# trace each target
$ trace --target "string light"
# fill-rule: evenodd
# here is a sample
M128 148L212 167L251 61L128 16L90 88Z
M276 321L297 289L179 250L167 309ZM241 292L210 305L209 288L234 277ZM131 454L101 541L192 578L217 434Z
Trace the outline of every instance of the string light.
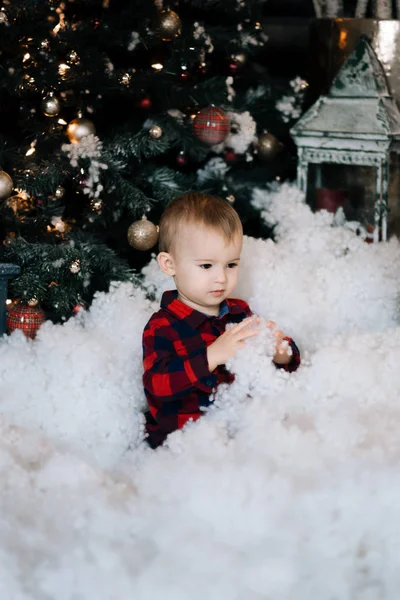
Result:
M23 58L23 62L25 62L30 59L31 55L30 57L30 53L26 53Z
M67 125L67 123L64 119L60 118L61 119L58 119L57 123L61 125Z
M35 139L30 145L30 147L26 153L26 156L30 156L34 154L36 150L35 147L37 140Z
M61 76L65 75L70 68L70 66L64 63L60 63L58 67L58 71Z
M65 4L62 3L58 9L55 11L58 13L59 17L59 23L54 27L52 31L54 35L58 35L56 34L61 30L59 29L65 28L66 25L65 20L65 16L63 12L62 11L64 7L65 9Z
M4 7L3 6L0 10L0 23L7 23L8 21L8 17Z
M17 195L22 199L26 200L29 198L29 194L26 191L26 190L19 188L15 188L15 191L17 191Z
M155 63L150 66L156 71L160 71L164 68L162 64L160 63Z

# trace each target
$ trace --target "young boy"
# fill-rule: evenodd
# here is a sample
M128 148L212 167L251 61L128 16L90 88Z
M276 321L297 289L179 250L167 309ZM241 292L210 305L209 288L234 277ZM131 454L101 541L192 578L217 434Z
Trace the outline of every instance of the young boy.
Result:
M202 415L202 410L213 402L213 393L221 382L231 383L234 377L224 366L244 344L246 339L257 334L256 319L245 301L229 298L238 280L238 271L243 239L242 225L238 215L229 203L219 198L199 193L189 193L171 201L161 218L158 263L164 273L174 278L176 290L164 292L160 310L151 317L143 332L143 384L149 407L146 417L147 440L153 449L163 443L169 433L184 426L189 419L196 420ZM274 359L275 365L293 372L300 364L300 354L294 342L276 331L277 349ZM225 330L228 322L236 325ZM282 345L283 338L290 343Z

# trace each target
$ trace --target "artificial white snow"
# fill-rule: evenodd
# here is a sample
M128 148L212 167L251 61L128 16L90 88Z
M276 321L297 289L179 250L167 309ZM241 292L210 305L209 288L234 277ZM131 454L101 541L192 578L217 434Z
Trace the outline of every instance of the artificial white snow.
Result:
M218 178L224 179L230 168L222 157L214 157L207 161L207 162L203 168L197 171L197 177L198 183L203 184L211 179Z
M301 115L305 89L306 89L308 85L306 81L298 76L289 82L293 92L291 95L285 95L276 102L276 109L281 113L283 122L288 122L293 119L298 119Z
M127 51L132 51L136 49L136 48L140 43L141 41L139 32L133 31L131 33L131 38L127 48L129 50Z
M214 47L211 36L207 34L203 25L201 25L197 22L195 22L194 25L193 38L197 41L201 40L204 45L204 49L207 53L211 53L214 51Z
M236 130L235 132L231 130L226 139L220 144L213 147L213 150L217 153L221 153L229 148L240 154L244 154L248 149L251 144L257 142L256 131L256 124L251 114L247 111L240 113L229 111L226 113L229 118L232 125L236 126Z
M87 171L83 193L88 195L91 198L98 198L103 188L102 184L100 183L101 171L108 169L108 165L100 161L102 153L102 143L98 137L92 134L89 134L81 139L79 143L63 144L61 148L67 155L70 161L71 166L75 168L79 166L80 159L89 159L89 164ZM81 168L81 174L85 173L83 168Z
M261 321L260 337L252 339L229 366L238 374L233 385L218 389L216 404L202 419L169 436L167 447L152 452L142 441L141 334L145 322L158 305L128 283L116 286L107 294L99 293L90 310L61 325L44 324L34 342L17 333L0 340L0 516L0 597L9 600L147 600L158 595L170 600L262 600L268 598L279 600L398 600L398 573L400 505L399 475L400 441L397 421L400 417L398 296L400 289L400 247L397 240L377 245L366 244L345 226L334 226L331 214L312 214L295 187L284 185L274 192L256 191L253 199L269 223L275 224L276 242L245 238L238 295L245 298L263 319L272 319L301 345L303 364L294 375L273 368L271 334ZM159 298L163 289L171 288L171 282L160 276L154 259L145 270L145 285Z

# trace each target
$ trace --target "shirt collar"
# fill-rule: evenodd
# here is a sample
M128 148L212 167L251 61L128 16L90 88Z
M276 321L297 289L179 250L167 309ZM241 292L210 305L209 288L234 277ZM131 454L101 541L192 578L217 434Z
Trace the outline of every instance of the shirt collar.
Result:
M163 293L160 307L170 312L180 319L186 320L188 324L194 328L198 328L205 320L211 317L211 316L190 307L178 299L178 290L171 290ZM217 318L220 319L228 314L246 314L244 308L235 303L234 299L226 299L221 305L219 314Z

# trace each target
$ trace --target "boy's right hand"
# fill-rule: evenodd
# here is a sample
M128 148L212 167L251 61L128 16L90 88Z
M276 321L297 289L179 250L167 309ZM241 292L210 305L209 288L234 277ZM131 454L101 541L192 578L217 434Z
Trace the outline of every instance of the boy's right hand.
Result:
M255 326L260 320L254 316L245 319L241 322L228 329L211 344L207 347L207 357L210 373L219 365L225 364L228 360L234 357L239 349L243 347L247 338L258 335L259 331Z

